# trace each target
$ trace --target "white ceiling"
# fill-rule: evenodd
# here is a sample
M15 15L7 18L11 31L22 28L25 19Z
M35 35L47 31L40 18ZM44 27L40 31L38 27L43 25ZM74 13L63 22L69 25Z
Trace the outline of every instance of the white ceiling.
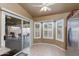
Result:
M20 3L21 6L26 10L27 10L30 15L34 17L43 16L48 15L61 13L68 12L74 9L79 9L79 3L57 3L51 6L48 6L53 10L45 12L40 12L40 8L39 7L35 7L32 5L39 5L43 3Z

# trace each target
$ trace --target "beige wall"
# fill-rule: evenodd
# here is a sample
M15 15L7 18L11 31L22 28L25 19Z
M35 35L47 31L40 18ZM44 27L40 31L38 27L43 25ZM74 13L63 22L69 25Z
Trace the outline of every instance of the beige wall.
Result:
M21 15L32 19L32 16L25 10L18 4L16 3L0 3L0 7L3 7L16 13L21 14Z
M49 19L54 20L55 20L59 19L64 18L64 19L68 16L69 12L65 13L64 13L52 15L44 16L32 18L36 21L47 20L51 20Z
M67 28L66 23L67 25L67 21L66 20L68 19L66 19L69 14L69 11L68 13L64 13L60 14L52 15L39 17L34 18L34 21L38 21L47 20L51 21L49 20L55 20L64 19L65 20L64 29L65 27L64 34L65 38L64 36L64 42L59 41L55 40L55 38L51 40L47 39L39 38L41 39L34 39L34 43L47 43L54 44L61 47L62 48L66 49L67 47L67 35L66 37L67 31L66 33Z
M11 4L6 3L5 5L5 3L3 4L0 3L0 7L3 7L14 12L22 15L29 18L32 18L32 16L25 10L18 4L14 3L15 4L11 3L13 4L9 3ZM36 21L48 20L52 19L50 20L57 20L63 18L65 21L69 13L62 13L64 14L59 14L46 16L38 17L33 18L35 22ZM38 40L36 39L34 39L34 43L43 42L41 43L46 43L55 44L63 48L67 47L66 46L66 42L65 44L66 40L66 38L65 36L64 42L62 42L55 40L51 40L47 39L43 40L42 38ZM66 29L66 26L65 27Z

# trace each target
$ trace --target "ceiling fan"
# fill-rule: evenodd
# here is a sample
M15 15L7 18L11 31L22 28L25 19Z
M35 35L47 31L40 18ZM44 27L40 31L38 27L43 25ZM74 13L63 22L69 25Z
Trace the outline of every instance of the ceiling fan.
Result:
M43 3L40 5L32 5L35 7L40 7L40 12L45 11L43 12L50 11L51 11L51 8L48 6L51 6L55 4L56 3Z

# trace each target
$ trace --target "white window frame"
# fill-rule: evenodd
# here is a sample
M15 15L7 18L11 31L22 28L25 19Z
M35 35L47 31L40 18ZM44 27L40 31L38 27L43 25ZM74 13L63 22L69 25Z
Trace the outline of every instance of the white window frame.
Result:
M34 22L34 35L34 39L38 39L41 38L41 22ZM35 27L38 23L39 27L38 31ZM39 36L37 38L36 35L36 31L39 32Z
M48 21L50 22L43 22L43 38L46 39L54 39L54 22L52 21L53 22ZM44 26L46 23L48 27L48 23L52 23L52 28L50 30L49 28L45 29ZM52 37L49 37L49 34L47 32L47 38L44 34L44 31L48 31L46 32L52 31Z
M55 26L56 24L56 36L55 34L56 40L63 42L64 42L64 19L59 19L61 20L57 20ZM58 33L57 32L58 26L57 28L58 23L61 23L62 29L62 39L58 38L57 35Z

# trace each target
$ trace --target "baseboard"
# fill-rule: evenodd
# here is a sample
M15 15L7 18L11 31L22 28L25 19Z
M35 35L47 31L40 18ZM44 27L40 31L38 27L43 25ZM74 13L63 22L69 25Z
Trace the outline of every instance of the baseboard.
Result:
M49 45L54 46L62 50L63 51L64 51L66 50L56 45L47 43L33 43L32 45L42 44L46 44Z

